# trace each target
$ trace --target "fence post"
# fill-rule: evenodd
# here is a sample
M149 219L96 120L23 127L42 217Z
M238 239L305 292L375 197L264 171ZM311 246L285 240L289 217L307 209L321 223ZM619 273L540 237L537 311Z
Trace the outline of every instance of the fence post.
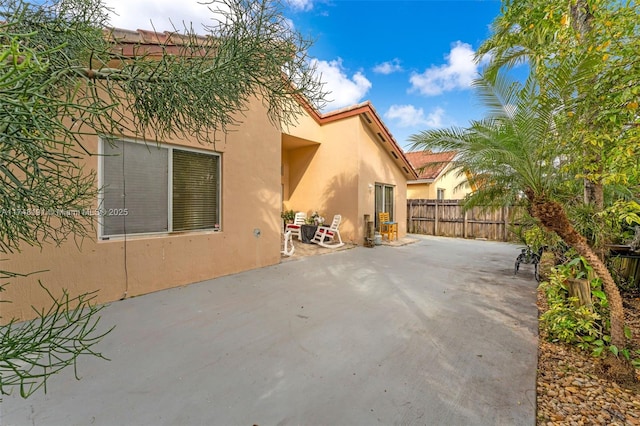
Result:
M434 222L434 236L438 236L438 201L436 198L435 203Z
M468 235L467 227L468 225L467 220L468 222L468 213L465 209L463 219L463 238L465 238L466 239Z
M508 230L508 212L509 208L507 207L503 207L503 216L504 222L503 237L503 241L507 242Z

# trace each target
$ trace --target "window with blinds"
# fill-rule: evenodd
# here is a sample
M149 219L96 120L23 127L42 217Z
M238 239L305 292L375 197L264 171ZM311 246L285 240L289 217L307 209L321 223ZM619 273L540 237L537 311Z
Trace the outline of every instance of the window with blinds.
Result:
M214 229L219 229L219 208L220 190L219 186L220 156L216 154L118 140L109 142L103 140L101 199L99 212L101 219L101 237L135 234Z

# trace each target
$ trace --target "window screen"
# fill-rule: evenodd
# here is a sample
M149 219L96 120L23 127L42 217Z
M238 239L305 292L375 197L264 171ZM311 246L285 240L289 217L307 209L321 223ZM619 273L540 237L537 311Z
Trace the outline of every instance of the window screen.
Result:
M173 230L191 230L213 228L218 224L217 188L218 176L218 157L201 153L177 150L173 150Z
M103 203L100 210L103 221L103 235L112 235L160 232L168 232L168 149L120 141L110 143L104 143L103 172L104 189L103 194Z

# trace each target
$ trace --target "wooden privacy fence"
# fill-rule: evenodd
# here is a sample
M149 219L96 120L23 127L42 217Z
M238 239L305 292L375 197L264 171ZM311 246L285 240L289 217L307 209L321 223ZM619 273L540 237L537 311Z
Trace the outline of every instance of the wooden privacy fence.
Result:
M515 236L511 231L512 225L518 225L521 209L506 207L492 210L476 207L465 212L462 211L461 200L408 199L407 204L407 229L409 233L465 238L479 238L497 241L515 241Z

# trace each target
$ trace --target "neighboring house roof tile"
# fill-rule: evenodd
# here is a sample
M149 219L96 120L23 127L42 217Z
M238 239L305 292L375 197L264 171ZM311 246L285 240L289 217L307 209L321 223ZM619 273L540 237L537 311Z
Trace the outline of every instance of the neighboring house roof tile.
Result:
M434 153L430 151L417 151L415 152L408 152L404 154L418 174L418 179L423 180L436 180L455 157L456 153L453 151L438 152Z

